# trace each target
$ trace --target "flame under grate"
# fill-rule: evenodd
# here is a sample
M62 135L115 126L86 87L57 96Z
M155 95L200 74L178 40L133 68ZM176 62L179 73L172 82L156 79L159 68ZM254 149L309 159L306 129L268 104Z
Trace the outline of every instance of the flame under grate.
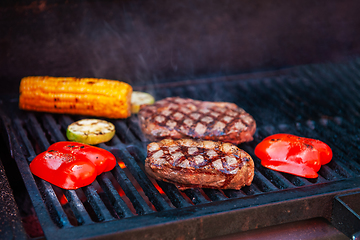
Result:
M186 97L203 100L235 102L256 118L258 127L253 142L241 144L240 147L249 153L255 161L255 176L252 185L238 190L192 189L181 191L171 184L151 179L145 174L143 165L146 154L146 140L139 129L136 115L124 120L112 120L117 130L115 137L108 143L98 145L112 152L120 163L110 172L101 174L94 183L79 190L62 190L32 175L28 167L29 162L52 143L66 140L65 133L67 126L81 117L75 116L17 111L17 102L9 102L8 111L4 107L2 120L8 132L12 154L17 163L45 235L50 239L57 239L66 234L71 238L104 236L108 234L128 233L124 236L134 236L141 233L130 232L142 227L149 227L161 224L191 219L189 227L199 217L207 216L213 212L229 212L229 216L237 209L245 209L254 204L254 199L261 199L255 204L259 206L273 202L285 202L290 199L316 195L315 192L329 193L331 189L342 191L360 186L353 183L358 181L360 174L360 135L359 131L360 87L360 63L355 61L342 65L324 65L308 66L292 69L285 75L242 80L231 79L225 81L212 79L207 82L194 82L182 85L150 86L144 89L153 93L157 99L172 96ZM255 147L265 136L282 132L319 139L327 143L333 150L334 156L332 161L321 168L318 179L307 179L273 171L263 167L253 153ZM207 237L221 233L190 230L186 233L181 230L187 223L162 236L182 235L189 237ZM297 218L328 217L328 213L320 217L315 210L308 210L306 217L300 214ZM232 226L227 232L252 229L257 226L238 227ZM278 224L280 220L269 222L258 220L263 226ZM157 232L150 236L154 238L160 236L161 229L154 227ZM250 211L247 221L258 216ZM292 221L292 217L285 218L282 222ZM337 185L346 179L344 185ZM212 228L210 223L204 227Z

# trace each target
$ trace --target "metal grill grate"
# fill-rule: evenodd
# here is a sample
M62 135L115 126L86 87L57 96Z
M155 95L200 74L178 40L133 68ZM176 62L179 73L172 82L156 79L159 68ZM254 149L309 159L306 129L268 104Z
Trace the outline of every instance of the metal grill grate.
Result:
M256 119L258 127L253 142L239 145L252 156L255 162L255 177L252 185L238 190L190 189L181 192L172 184L149 179L145 173L143 163L146 156L146 141L139 128L136 116L123 120L110 120L116 125L117 133L109 143L98 145L112 152L120 163L110 172L100 175L93 184L78 190L62 190L32 175L28 167L29 162L52 143L66 140L65 133L66 127L81 117L73 116L17 111L17 102L9 101L2 105L2 122L8 134L11 152L19 168L46 237L50 239L60 239L66 235L68 239L117 236L132 237L146 236L153 239L178 237L191 238L206 238L238 231L316 217L331 218L331 198L340 192L359 190L360 158L359 114L360 98L357 93L360 89L360 62L356 60L344 65L325 65L307 66L291 69L284 75L273 77L262 77L255 79L238 80L234 77L225 81L214 79L180 85L150 86L146 90L150 91L159 99L170 96L178 96L211 101L231 101L242 107ZM283 132L319 139L329 144L333 150L334 156L333 161L321 168L318 179L313 180L273 171L263 167L253 153L255 146L267 135ZM261 214L275 215L264 220Z

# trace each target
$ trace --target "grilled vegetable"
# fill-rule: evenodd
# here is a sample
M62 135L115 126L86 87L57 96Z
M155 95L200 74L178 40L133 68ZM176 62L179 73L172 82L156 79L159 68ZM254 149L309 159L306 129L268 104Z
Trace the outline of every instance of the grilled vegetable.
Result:
M332 158L332 150L328 145L321 141L313 139L301 137L289 134L276 134L266 138L255 147L255 155L261 159L261 164L270 169L295 175L308 178L314 178L319 177L317 173L322 166L330 162Z
M112 170L115 166L117 162L113 154L106 150L98 147L92 146L85 144L67 141L61 141L63 142L58 142L51 145L48 149L48 151L52 150L55 151L59 151L63 153L68 153L74 155L78 159L85 158L94 164L97 170L98 175L102 173L102 172L106 172Z
M112 118L128 118L131 114L131 103L132 87L128 84L123 82L112 80L89 78L58 77L38 76L33 77L26 77L21 80L20 87L19 108L26 110L30 110L57 113L77 114Z
M112 139L115 133L115 126L111 123L104 120L94 119L83 119L69 125L67 129L66 135L69 140L82 143L94 145L104 142L106 142Z
M91 184L96 178L96 167L89 161L85 159L76 159L73 155L64 153L57 151L47 151L40 154L31 162L30 167L31 172L35 175L61 188L68 189L76 189Z
M142 105L151 105L155 102L155 98L150 94L145 92L133 91L131 99L131 112L134 114L138 113Z
M30 164L30 169L33 174L61 188L68 189L77 189L90 184L95 180L96 176L104 172L112 170L116 164L116 159L111 153L103 149L92 146L74 142L59 142L52 145L44 152L35 157Z

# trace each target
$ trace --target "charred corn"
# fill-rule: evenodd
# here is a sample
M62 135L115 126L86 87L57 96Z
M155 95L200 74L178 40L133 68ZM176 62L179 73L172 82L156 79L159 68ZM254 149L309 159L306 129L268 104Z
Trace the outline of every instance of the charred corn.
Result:
M32 76L21 79L20 90L19 105L20 109L27 110L56 113L74 114L113 118L128 118L131 114L131 102L132 88L129 84L119 81L103 79L89 78L57 77L39 76Z

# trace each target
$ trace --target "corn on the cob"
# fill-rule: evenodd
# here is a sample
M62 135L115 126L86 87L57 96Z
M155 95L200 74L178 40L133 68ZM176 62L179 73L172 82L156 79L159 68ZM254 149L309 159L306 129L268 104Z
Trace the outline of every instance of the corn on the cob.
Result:
M34 76L30 77L26 77L21 80L20 87L19 108L28 110L57 113L76 114L102 117L113 118L128 118L131 114L131 102L132 88L129 84L119 81L103 79L89 78L57 77L39 76Z

